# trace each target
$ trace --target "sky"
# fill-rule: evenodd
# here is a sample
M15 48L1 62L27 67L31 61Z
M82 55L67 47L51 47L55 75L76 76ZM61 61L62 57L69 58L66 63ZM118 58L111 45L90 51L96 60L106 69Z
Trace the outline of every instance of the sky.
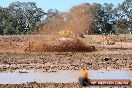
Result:
M56 9L60 11L67 11L72 7L78 5L82 3L101 3L99 4L108 3L113 3L116 7L119 3L120 4L124 1L122 0L0 0L0 6L3 7L8 7L9 4L13 2L19 1L20 2L36 2L36 5L40 8L41 8L45 11L49 10L50 9Z

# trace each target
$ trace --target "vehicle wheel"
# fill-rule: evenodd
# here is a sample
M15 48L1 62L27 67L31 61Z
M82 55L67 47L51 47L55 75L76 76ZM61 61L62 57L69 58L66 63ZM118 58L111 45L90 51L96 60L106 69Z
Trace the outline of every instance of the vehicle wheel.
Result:
M90 85L90 82L88 78L84 77L80 78L79 77L79 82L81 86L86 86Z

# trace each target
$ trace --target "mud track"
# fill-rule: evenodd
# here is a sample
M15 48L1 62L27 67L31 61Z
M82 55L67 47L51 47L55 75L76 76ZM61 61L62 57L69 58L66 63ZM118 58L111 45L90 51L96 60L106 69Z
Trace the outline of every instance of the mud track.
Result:
M5 72L9 71L11 72L15 70L21 69L34 70L44 72L55 72L61 70L80 70L80 66L82 66L83 65L85 69L96 70L121 70L132 71L132 58L131 41L127 39L121 38L121 40L117 38L113 37L114 39L118 39L118 42L117 40L113 40L116 41L115 45L110 45L104 46L103 44L103 50L94 52L48 52L41 52L43 53L35 52L24 52L23 54L23 50L25 50L25 47L22 46L28 45L27 47L29 46L28 43L29 43L27 38L25 37L21 39L22 38L18 38L18 40L14 39L14 37L12 38L4 38L3 36L0 42L1 42L0 49L1 49L0 58L0 72ZM51 83L41 83L39 84L35 82L34 83L10 85L0 85L1 88L22 88L26 87L33 88L83 88L77 83L57 83L59 84ZM98 86L94 87L94 86L87 88L132 88L132 85L128 86ZM39 41L44 38L44 36L40 38L39 39L37 35L36 37L28 38L34 41L33 42L37 42L34 40L39 40ZM37 43L41 44L41 42L43 46L43 41L33 44L37 47L39 47ZM88 38L93 38L93 36L88 36L87 40L86 42L92 39L88 39ZM35 50L34 47L33 48L28 51L33 51ZM119 41L127 42L125 41L129 41L125 44ZM102 39L102 41L107 39L101 37ZM32 45L32 42L31 40L30 45ZM100 38L97 36L98 37L93 39L95 39ZM127 50L122 50L122 48L125 49ZM96 44L97 41L93 43ZM101 39L97 39L100 40L99 43L101 40ZM40 47L40 51L42 47ZM100 48L99 44L98 45ZM16 53L19 52L21 53ZM12 52L13 50L13 54Z
M0 56L0 71L11 71L11 72L18 69L28 69L40 71L45 72L55 72L59 70L80 70L80 66L82 65L85 67L83 68L94 70L102 69L107 70L112 70L116 69L132 71L132 55L130 54L123 55L121 54L106 54L108 55L102 54L80 53L71 53L65 52L67 53L61 53L55 52L53 53L35 53L19 54L1 53ZM83 88L77 83L39 83L33 82L35 83L21 84L7 84L9 85L1 84L0 87L3 88ZM88 88L132 88L132 85L128 86L95 86L85 87Z
M40 84L35 82L33 83L23 84L17 85L19 84L9 85L0 85L1 88L84 88L78 84L80 83L42 83ZM84 87L87 88L132 88L132 85L128 86L94 86Z
M0 71L11 71L19 69L31 69L46 72L54 72L58 70L80 70L80 66L82 65L85 67L83 68L94 70L102 69L109 70L114 69L118 70L119 69L132 71L132 56L131 54L125 55L116 54L110 55L93 54L85 53L61 53L55 52L57 53L40 53L34 54L36 53L28 54L0 54Z

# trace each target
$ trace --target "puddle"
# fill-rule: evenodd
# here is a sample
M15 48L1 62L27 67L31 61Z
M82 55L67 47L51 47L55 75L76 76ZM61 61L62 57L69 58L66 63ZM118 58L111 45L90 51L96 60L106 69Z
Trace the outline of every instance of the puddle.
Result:
M89 78L94 79L128 79L132 80L132 72L122 71L117 70L115 71L90 71L89 74Z
M36 72L32 70L16 70L16 71L12 73L8 72L6 72L0 73L0 84L20 84L30 82L45 83L51 83L49 82L54 83L65 83L78 82L78 78L81 74L81 71L60 71L51 73L43 72ZM89 78L92 79L128 79L132 80L132 74L131 72L119 71L89 71Z

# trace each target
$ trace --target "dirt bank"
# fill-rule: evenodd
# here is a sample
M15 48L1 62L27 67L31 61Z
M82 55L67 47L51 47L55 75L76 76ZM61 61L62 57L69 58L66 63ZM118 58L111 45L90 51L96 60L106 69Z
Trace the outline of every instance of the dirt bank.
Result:
M14 36L0 36L0 52L5 53L17 53L34 52L46 52L51 51L49 52L55 51L66 52L64 51L79 52L77 51L84 52L88 52L95 51L95 47L97 50L99 46L99 48L119 49L122 51L121 49L132 49L132 39L131 35L129 38L126 34L126 36L118 35L111 35L107 36L103 35L85 35L85 39L79 38L81 40L77 41L75 40L77 39L63 38L58 38L58 36L54 35L55 36L47 35L16 35ZM110 45L109 42L112 42L113 44L114 45Z
M0 50L1 50L0 52L7 53L17 53L34 52L57 52L55 51L60 52L92 52L96 50L94 46L87 45L82 42L81 40L74 38L61 38L56 36L40 35L30 35L28 36L0 36Z

